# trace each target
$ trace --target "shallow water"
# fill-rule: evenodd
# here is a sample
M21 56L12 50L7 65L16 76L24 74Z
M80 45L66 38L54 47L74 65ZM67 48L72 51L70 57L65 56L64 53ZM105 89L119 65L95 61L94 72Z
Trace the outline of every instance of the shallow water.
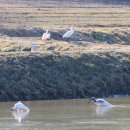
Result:
M115 106L111 107L97 107L92 103L88 104L88 99L82 100L68 100L46 101L37 101L25 102L23 103L29 107L30 107L30 112L21 114L19 113L12 113L11 114L10 109L14 104L15 102L4 103L0 103L0 130L130 130L130 97L126 97L128 98L123 98L105 99Z

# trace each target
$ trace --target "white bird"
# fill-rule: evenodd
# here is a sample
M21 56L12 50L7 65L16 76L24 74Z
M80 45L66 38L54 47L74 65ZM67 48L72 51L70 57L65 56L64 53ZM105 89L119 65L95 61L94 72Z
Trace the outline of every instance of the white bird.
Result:
M47 29L45 33L43 33L42 40L46 40L45 41L49 39L50 39L51 36L49 31Z
M89 101L88 103L90 103L90 101L94 101L95 104L99 106L112 106L112 104L111 104L105 100L103 99L97 99L94 97L92 97Z
M31 52L39 52L40 50L39 46L35 44L32 44L31 48Z
M10 109L13 111L21 112L26 111L30 111L28 107L24 105L21 101L20 101L16 103L13 108Z
M73 27L71 27L63 36L63 38L68 38L73 35L74 31L75 32Z

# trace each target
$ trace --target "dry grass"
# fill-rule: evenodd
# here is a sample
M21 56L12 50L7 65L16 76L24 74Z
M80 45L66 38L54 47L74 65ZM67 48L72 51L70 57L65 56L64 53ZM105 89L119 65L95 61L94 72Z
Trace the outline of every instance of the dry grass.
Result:
M22 4L19 3L15 4L5 4L1 2L0 9L1 10L0 15L1 19L0 20L0 26L3 27L15 28L20 27L36 27L45 28L49 27L50 29L65 28L73 25L74 26L78 28L79 27L94 26L108 26L106 27L113 26L130 26L130 9L128 6L127 8L117 7L114 8L109 6L101 8L95 7L87 8L89 7L84 8L82 7L83 3L79 1L79 6L74 6L73 8L69 7L69 5L62 8L59 7L66 4L67 3L62 2L56 7L54 2L51 1L49 4L45 2L47 4L40 3L43 5L38 4L34 2L25 2ZM86 2L84 6L89 4ZM77 3L73 3L74 5Z

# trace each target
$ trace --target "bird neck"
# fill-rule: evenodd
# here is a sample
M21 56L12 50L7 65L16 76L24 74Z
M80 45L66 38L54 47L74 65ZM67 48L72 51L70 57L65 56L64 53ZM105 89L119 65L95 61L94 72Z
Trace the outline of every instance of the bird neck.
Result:
M95 98L91 100L93 100L96 104L96 99Z
M69 30L73 31L71 32L74 32L74 29L73 28Z

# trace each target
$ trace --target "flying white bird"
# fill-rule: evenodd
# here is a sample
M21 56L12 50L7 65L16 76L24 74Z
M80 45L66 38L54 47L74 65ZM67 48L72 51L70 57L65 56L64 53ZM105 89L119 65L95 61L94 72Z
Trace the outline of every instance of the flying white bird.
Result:
M63 36L63 38L68 38L72 36L74 32L75 32L73 27L71 27Z
M43 34L42 39L42 40L46 40L45 41L49 39L50 39L51 36L49 31L47 29L46 32Z
M90 101L94 101L95 104L99 106L112 106L112 104L111 104L105 100L103 99L97 99L94 97L92 97L89 101L88 103L90 103Z
M13 108L10 109L13 111L21 112L25 111L29 111L29 108L26 106L20 101L16 103Z

